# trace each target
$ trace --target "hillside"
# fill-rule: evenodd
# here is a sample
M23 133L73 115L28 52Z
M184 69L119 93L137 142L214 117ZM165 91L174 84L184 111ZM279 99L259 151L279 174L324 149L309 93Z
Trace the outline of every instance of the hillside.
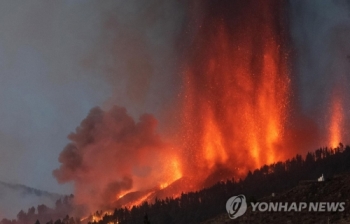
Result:
M27 210L28 208L42 204L44 204L50 207L55 205L55 203L58 199L62 197L62 195L57 194L39 190L23 185L6 183L0 181L0 220L4 218L11 218L9 219L15 218L19 211L23 209L23 210Z
M249 206L245 214L242 216L234 220L230 220L227 213L223 213L212 219L202 222L202 224L211 224L234 223L238 224L259 223L274 223L278 224L283 223L301 223L305 224L324 223L350 223L350 205L349 201L350 197L350 173L340 175L337 175L332 178L330 178L324 182L302 182L293 188L276 195L273 198L272 196L261 198L258 202L346 202L345 211L343 212L309 212L305 211L301 212L266 212L252 211L252 207Z
M249 203L257 200L263 201L311 201L318 202L323 200L328 201L340 201L349 199L350 186L346 185L350 182L350 174L337 175L350 172L350 146L345 146L341 144L336 149L321 148L309 153L304 157L299 155L287 160L263 166L247 174L245 179L237 179L233 178L220 181L210 187L203 188L197 191L183 193L177 197L156 198L153 202L145 201L137 206L129 207L115 207L114 211L98 211L86 218L84 222L104 224L113 223L125 224L142 223L146 213L151 224L216 223L309 223L328 221L328 217L333 222L347 221L349 207L346 204L346 213L324 214L317 213L311 214L281 213L254 213L249 211L243 216L231 221L226 214L226 203L229 198L244 193ZM22 213L18 220L0 222L2 224L30 224L38 220L42 223L46 223L50 220L66 223L81 223L77 220L83 217L69 217L73 209L71 201L75 198L71 196L58 203L54 209L40 209L38 206L37 213L34 208ZM302 180L316 180L322 173L328 181L321 183L310 182ZM277 195L273 198L268 197L273 191Z
M228 199L234 195L243 194L247 197L248 201L252 201L263 197L272 193L286 192L296 186L296 192L304 192L310 200L313 199L309 194L318 191L322 192L322 189L317 188L324 185L307 184L297 185L302 180L316 180L322 173L329 178L341 173L350 172L350 146L344 147L341 143L338 147L333 149L325 148L321 148L309 153L305 157L298 155L285 161L263 166L259 169L249 172L244 180L238 179L233 179L218 182L212 186L198 191L185 193L181 194L178 198L171 198L159 199L152 203L145 202L138 206L130 208L118 208L108 215L101 217L102 219L97 222L103 224L117 221L121 224L140 223L143 219L146 212L152 224L172 223L176 224L189 223L200 223L214 218L214 224L218 215L224 213L225 220L220 220L218 223L231 221L227 217L225 206ZM336 178L329 182L325 182L325 187L331 184L333 190L330 192L335 192L343 188L342 181ZM324 189L325 194L331 194ZM257 224L260 221L255 220ZM298 194L294 197L298 198Z

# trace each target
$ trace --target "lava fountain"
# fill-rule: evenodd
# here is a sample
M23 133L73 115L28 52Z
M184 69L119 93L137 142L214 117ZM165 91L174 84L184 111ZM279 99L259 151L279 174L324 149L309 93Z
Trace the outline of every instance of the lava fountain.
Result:
M330 113L329 129L328 133L329 137L329 143L332 148L338 147L344 136L342 136L344 130L343 126L344 122L344 113L342 96L339 92L334 92L331 97L331 104L329 113Z
M213 171L219 166L229 169L238 175L245 175L248 169L256 168L264 164L269 164L284 158L284 153L281 148L284 132L284 127L288 114L288 106L290 87L290 81L288 65L288 51L286 45L285 25L283 15L284 1L224 1L205 5L206 15L197 26L199 27L192 42L184 73L183 110L183 136L185 155L192 170L206 172Z

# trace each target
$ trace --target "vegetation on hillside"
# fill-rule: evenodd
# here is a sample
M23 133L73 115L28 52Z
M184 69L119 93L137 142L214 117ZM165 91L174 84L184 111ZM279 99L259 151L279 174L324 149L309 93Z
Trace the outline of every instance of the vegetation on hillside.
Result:
M172 198L156 199L154 203L143 202L140 206L135 206L131 208L116 208L112 214L105 214L100 221L91 223L108 224L112 223L125 224L129 224L146 222L151 224L174 223L198 223L212 218L224 212L227 199L238 194L245 194L249 201L255 200L264 196L269 195L273 192L280 192L297 185L300 180L314 179L315 181L322 173L326 178L341 173L350 171L350 146L345 147L340 143L338 147L334 149L324 148L319 149L314 152L310 152L304 157L298 155L284 162L279 162L269 165L265 165L260 168L248 173L244 180L238 180L232 179L219 182L212 186L195 192L182 193L180 197L176 198ZM25 212L21 211L17 216L17 220L2 220L0 224L25 224L39 222L51 224L76 224L81 222L77 219L62 215L62 210L69 211L71 207L72 196L64 201L56 204L56 209L60 208L60 215L65 218L58 218L58 213L55 213L55 209L50 209L43 205L37 207L37 213L34 207ZM96 216L101 216L101 212L96 212ZM48 222L47 220L57 220Z

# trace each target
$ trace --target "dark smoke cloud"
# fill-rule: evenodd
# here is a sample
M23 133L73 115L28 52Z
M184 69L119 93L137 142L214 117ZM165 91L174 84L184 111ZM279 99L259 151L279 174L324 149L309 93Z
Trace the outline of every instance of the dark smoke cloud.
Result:
M124 177L121 181L116 181L108 184L106 188L105 189L103 196L103 199L107 201L116 196L116 192L120 192L131 189L132 187L132 179L128 177Z
M77 128L75 132L69 135L70 142L61 153L59 159L61 167L53 172L58 181L62 183L73 181L75 186L76 204L84 204L92 207L98 209L102 207L106 207L118 199L118 195L126 191L134 189L140 190L154 187L167 177L166 163L167 155L167 146L156 132L157 121L152 115L146 114L142 115L137 122L127 113L125 108L114 106L108 111L104 111L97 107L92 109L88 115Z

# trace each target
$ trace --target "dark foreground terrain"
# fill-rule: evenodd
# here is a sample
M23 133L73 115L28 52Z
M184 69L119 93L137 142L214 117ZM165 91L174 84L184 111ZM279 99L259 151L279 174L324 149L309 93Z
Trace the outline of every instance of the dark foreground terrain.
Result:
M206 187L198 191L183 193L178 197L163 198L147 201L137 206L129 207L116 207L113 212L106 214L101 211L97 211L89 217L99 217L98 221L88 218L84 222L103 224L117 223L122 224L137 224L142 223L161 224L186 224L209 223L350 223L350 210L349 206L350 192L350 147L339 143L339 147L333 149L321 148L313 152L309 152L305 157L298 155L290 159L267 165L248 173L244 179L220 175L226 173L224 167L219 169L214 173L216 178L207 182ZM229 198L243 193L249 202L259 201L298 202L346 202L344 212L323 213L319 212L252 212L250 207L243 216L231 221L226 213L226 203ZM79 217L69 217L74 207L74 196L73 195L57 201L54 208L49 208L44 205L40 205L36 208L32 207L26 211L20 211L15 220L3 219L0 224L34 224L37 220L42 224L75 224L82 223ZM321 183L315 182L323 173L327 180ZM276 197L267 197L273 193L275 193ZM218 179L222 181L214 183ZM148 215L146 220L144 214Z
M309 212L305 211L299 212L261 212L257 211L253 212L251 206L248 207L247 211L244 215L233 220L229 218L227 213L223 213L212 219L202 222L202 224L237 223L237 224L270 223L274 223L278 224L285 223L307 224L322 223L326 224L331 223L350 223L350 205L349 201L350 197L350 173L337 175L323 182L314 182L302 181L295 187L282 193L278 194L273 197L271 196L262 198L259 202L304 202L344 202L346 203L344 212Z

